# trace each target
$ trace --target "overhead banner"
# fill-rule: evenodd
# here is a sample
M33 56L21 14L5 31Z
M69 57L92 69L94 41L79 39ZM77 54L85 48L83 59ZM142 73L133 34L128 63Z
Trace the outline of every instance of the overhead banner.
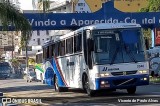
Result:
M72 29L76 29L81 27L93 24L102 23L136 23L141 24L142 27L152 28L160 26L160 12L132 12L134 13L128 12L122 12L113 7L115 6L114 5L112 1L108 2L106 2L99 11L92 13L24 13L24 15L29 21L31 25L33 30L59 30Z

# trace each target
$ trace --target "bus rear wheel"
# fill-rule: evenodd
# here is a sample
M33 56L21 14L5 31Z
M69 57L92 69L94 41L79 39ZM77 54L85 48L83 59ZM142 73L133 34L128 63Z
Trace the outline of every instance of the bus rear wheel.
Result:
M58 84L58 78L56 76L54 86L56 92L67 92L68 90L68 88L64 87L59 87Z
M82 78L84 78L83 81L83 87L86 92L88 95L88 96L92 96L91 97L95 95L95 91L90 89L90 86L89 81L87 76L86 75Z
M135 94L136 90L136 87L131 87L133 88L128 88L127 91L129 94Z

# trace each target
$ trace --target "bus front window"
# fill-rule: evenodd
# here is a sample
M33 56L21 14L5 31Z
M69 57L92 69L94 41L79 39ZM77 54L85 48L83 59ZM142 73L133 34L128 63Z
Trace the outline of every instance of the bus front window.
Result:
M118 33L110 32L107 31L107 33L104 29L104 31L100 30L102 31L97 31L93 32L94 34L95 47L94 62L97 64L103 64L110 63L110 60L112 59L110 59L113 55L112 51L115 47L116 50L117 46L117 45L120 40Z
M94 63L97 64L112 64L121 63L136 62L140 62L145 60L144 52L143 37L140 31L142 30L138 29L122 29L120 30L113 30L115 31L107 30L94 30L92 33L94 38L95 46L94 59Z

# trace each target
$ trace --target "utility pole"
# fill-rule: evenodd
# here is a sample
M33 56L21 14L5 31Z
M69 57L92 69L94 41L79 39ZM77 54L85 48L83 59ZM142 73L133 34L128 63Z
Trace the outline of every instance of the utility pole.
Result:
M25 46L26 54L26 69L28 75L29 72L28 59L28 40L26 36Z
M13 60L13 56L14 46L14 38L13 31L11 37L12 35L12 58Z

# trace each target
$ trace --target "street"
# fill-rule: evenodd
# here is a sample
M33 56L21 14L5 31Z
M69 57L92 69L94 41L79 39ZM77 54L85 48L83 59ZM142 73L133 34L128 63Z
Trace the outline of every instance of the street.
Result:
M35 82L27 83L26 80L22 79L9 79L5 80L0 80L0 92L2 92L4 93L4 97L11 97L25 99L29 99L33 98L36 99L40 99L42 100L42 104L39 105L60 105L64 104L69 106L70 105L75 105L79 106L88 105L92 106L93 105L110 105L115 106L132 105L138 105L142 104L143 105L144 103L150 105L158 105L160 101L160 85L151 84L147 86L142 86L137 88L137 91L135 95L130 95L124 90L118 90L115 92L107 92L101 91L97 93L95 97L88 97L87 94L85 94L83 90L75 89L69 89L69 91L67 92L63 92L59 93L55 92L52 86L45 85L40 82ZM137 101L134 103L130 100L134 100L133 99ZM149 101L150 103L147 102Z

